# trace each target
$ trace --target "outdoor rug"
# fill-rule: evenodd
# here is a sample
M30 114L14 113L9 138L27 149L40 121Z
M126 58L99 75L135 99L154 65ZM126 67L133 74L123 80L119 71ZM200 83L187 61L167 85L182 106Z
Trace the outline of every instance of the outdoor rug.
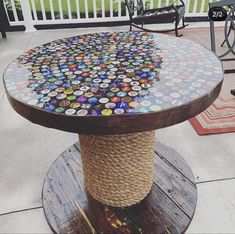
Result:
M195 117L189 120L191 124L196 131L199 135L203 135L232 132L235 131L235 96L231 95L230 92L231 89L235 89L235 74L226 74L224 80L221 92L219 96L216 100L211 106L201 113Z

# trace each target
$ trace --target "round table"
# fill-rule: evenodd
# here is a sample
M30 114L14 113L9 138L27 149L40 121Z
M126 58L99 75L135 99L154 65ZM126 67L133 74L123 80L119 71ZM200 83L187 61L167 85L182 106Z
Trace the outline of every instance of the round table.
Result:
M188 40L162 35L138 32L121 32L117 33L100 33L84 35L53 41L28 51L10 64L3 75L8 98L13 108L21 115L36 124L79 134L79 142L73 145L60 155L50 168L44 182L42 194L44 211L48 223L54 232L59 233L180 233L185 231L193 216L196 205L197 191L191 169L177 152L158 143L155 150L154 130L176 124L195 116L208 107L217 97L221 88L223 77L223 71L221 63L215 55L205 48Z

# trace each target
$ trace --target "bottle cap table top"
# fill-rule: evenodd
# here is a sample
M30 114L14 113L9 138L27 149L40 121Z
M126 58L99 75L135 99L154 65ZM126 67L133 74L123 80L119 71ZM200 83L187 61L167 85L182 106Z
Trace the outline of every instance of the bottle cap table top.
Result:
M121 32L117 33L100 33L83 35L69 38L56 40L30 50L11 63L6 70L4 76L4 81L9 100L16 111L33 122L46 126L73 132L112 134L114 128L118 128L113 133L122 133L133 132L126 129L130 121L134 122L135 131L143 131L171 125L189 118L205 109L218 96L223 78L223 71L221 63L215 55L205 48L191 41L163 35L137 32ZM145 127L145 123L140 120L148 116L155 123ZM39 112L42 118L50 117L54 118L55 123L39 120ZM190 111L184 115L172 118L170 113L178 115L180 108L184 111ZM125 126L119 127L117 120L122 120ZM91 123L95 125L86 127L81 125ZM58 125L64 125L64 120L69 127L61 127ZM165 118L160 121L155 121L158 117ZM97 130L89 130L91 126ZM135 128L140 124L144 126Z

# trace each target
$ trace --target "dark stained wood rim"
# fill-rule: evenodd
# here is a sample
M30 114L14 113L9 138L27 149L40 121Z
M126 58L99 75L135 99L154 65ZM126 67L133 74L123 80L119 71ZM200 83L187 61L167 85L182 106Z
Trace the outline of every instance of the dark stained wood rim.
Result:
M188 103L168 109L157 112L153 112L138 114L113 115L109 116L70 116L63 114L59 114L46 111L30 106L15 99L6 91L7 96L10 103L14 110L19 113L19 114L33 123L41 125L49 128L53 128L73 133L90 134L100 135L121 134L138 132L149 131L173 125L184 121L197 115L210 106L218 96L220 92L223 80L221 80L211 92Z

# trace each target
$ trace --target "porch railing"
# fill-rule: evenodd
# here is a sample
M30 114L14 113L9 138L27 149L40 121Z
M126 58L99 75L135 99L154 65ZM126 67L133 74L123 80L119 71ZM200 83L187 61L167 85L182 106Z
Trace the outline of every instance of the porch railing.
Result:
M4 0L11 26L16 26L23 25L26 27L26 31L30 31L35 30L33 25L63 24L76 23L84 23L120 21L128 20L127 10L125 5L124 0ZM206 16L208 9L208 3L214 0L186 0L186 17L191 17ZM159 7L168 5L174 2L174 0L145 0L146 4L146 7Z

